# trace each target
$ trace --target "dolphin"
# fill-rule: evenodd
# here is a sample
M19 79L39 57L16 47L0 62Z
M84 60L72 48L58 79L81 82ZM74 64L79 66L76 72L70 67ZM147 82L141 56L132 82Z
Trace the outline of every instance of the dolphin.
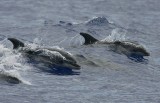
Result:
M107 41L102 41L102 40L100 41L95 38L92 36L90 34L81 32L80 35L84 37L85 40L84 45L97 44L103 44L108 45L111 49L113 51L122 54L120 53L124 54L129 57L143 58L143 56L150 56L150 53L148 52L147 51L144 47L137 43L132 42L128 41L117 41L119 40L111 42Z
M8 82L8 83L17 84L22 83L22 81L17 77L6 72L4 72L0 71L0 80L4 80Z
M11 41L13 45L13 49L14 49L20 52L24 55L30 58L32 58L40 62L42 62L46 64L49 64L54 65L60 67L66 67L72 69L79 70L80 68L80 67L77 63L73 56L69 53L60 49L54 48L31 48L26 45L22 42L21 41L14 38L9 38L7 39Z

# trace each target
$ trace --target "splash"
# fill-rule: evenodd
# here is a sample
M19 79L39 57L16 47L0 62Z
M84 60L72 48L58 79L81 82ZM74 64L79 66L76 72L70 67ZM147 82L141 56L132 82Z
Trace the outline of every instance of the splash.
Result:
M112 34L106 37L106 38L101 41L104 41L113 42L118 40L119 41L125 41L126 39L126 31L118 28L114 29L113 30L111 33Z
M22 58L20 53L13 53L15 52L11 49L4 46L6 45L2 45L5 44L5 40L2 42L1 40L1 43L4 43L2 44L0 44L0 80L4 80L10 83L19 83L21 82L25 84L29 84L27 85L32 84L26 80L23 78L22 78L20 74L22 73L20 72L26 72L24 71L28 68L30 68L25 65L24 64L24 60Z
M71 44L69 44L70 46L71 47L76 47L82 45L84 41L83 37L79 35L77 35L71 38L69 43Z
M33 44L41 44L42 40L43 39L37 38L36 38L33 40Z

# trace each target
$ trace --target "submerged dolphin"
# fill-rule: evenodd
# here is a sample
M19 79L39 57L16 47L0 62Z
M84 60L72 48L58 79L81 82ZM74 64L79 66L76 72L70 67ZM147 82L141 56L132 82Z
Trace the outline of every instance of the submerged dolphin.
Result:
M86 33L82 33L81 31L80 35L84 37L85 41L84 45L95 44L104 44L108 45L111 49L112 50L118 53L122 53L129 57L131 57L140 58L138 57L143 58L143 56L149 56L150 54L151 53L147 52L145 48L138 44L133 42L125 41L115 41L111 42L105 41L100 41L96 39L90 35Z
M77 63L76 61L71 54L60 49L54 48L37 48L33 49L28 47L22 42L14 38L8 38L8 40L10 40L13 44L13 49L16 49L17 50L26 56L28 56L30 58L34 58L34 59L44 63L54 65L60 67L66 67L72 69L79 70L80 68L80 67Z

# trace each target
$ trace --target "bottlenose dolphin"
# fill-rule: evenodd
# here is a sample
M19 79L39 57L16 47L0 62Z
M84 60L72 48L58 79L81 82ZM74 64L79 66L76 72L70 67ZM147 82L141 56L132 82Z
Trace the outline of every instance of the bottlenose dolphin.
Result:
M120 53L124 54L129 57L130 57L140 58L138 57L143 58L143 56L149 56L150 54L151 53L147 52L147 50L142 46L140 44L128 41L115 41L111 42L105 41L100 41L91 36L90 34L84 33L81 32L80 35L84 37L85 40L84 45L95 44L103 44L108 45L111 49L112 50L118 53Z
M15 49L20 52L26 56L30 58L33 58L38 61L43 62L47 64L55 65L61 67L66 67L72 69L79 70L80 68L80 67L77 63L76 61L71 54L60 49L56 48L30 48L27 46L22 42L14 38L9 38L7 39L11 41L13 45L13 49Z

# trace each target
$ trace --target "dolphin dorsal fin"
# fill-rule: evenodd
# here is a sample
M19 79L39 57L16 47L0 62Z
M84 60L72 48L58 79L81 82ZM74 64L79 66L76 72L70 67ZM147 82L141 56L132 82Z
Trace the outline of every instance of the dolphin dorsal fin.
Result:
M92 44L98 41L98 40L93 37L90 35L86 33L82 33L81 31L80 35L84 37L85 41L84 45Z
M20 41L14 38L9 38L7 39L11 41L13 45L13 49L18 49L20 47L24 47L24 43L23 43Z

